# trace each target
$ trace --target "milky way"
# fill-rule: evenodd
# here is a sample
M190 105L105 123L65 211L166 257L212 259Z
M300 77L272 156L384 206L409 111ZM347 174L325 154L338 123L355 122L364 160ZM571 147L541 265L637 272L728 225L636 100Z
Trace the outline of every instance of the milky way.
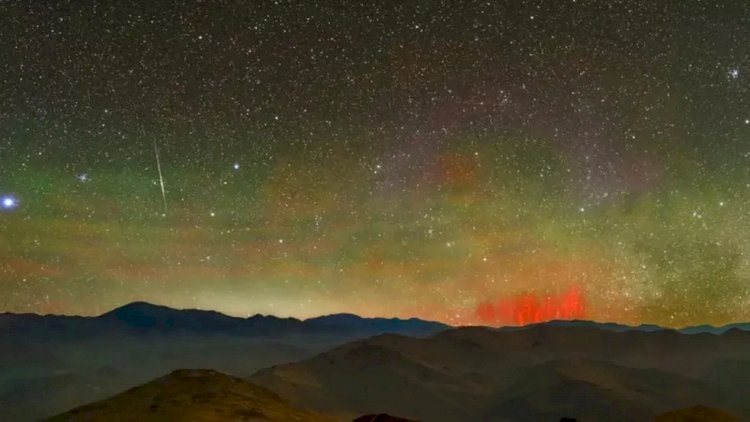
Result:
M302 317L333 312L428 318L459 324L516 324L556 318L580 318L673 326L750 320L750 3L743 1L507 1L327 2L305 1L245 2L232 0L187 5L3 1L0 9L0 195L4 195L0 215L0 311L95 314L136 299L180 307L210 308L237 315L269 313Z

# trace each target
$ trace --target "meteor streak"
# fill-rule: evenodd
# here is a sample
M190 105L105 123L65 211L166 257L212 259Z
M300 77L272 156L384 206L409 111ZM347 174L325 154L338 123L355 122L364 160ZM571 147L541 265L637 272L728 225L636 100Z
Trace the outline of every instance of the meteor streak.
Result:
M163 176L161 168L158 148L155 139L153 142L155 155L159 177L164 209L164 215L166 216L168 210L167 205L165 187Z

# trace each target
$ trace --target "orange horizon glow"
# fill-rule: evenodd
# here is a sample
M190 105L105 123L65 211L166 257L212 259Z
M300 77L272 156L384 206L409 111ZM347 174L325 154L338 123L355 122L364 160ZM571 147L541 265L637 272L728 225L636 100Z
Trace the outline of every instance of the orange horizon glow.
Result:
M482 323L496 325L514 324L518 326L554 320L564 320L587 319L589 314L585 296L577 286L573 286L562 294L542 296L530 292L518 294L510 299L502 299L496 302L484 301L479 304L476 309L476 315Z

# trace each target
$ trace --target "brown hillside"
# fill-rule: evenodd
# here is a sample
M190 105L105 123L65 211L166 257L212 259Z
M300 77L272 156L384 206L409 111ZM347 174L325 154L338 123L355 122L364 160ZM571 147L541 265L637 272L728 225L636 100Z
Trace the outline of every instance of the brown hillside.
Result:
M737 417L725 411L701 405L680 409L668 412L656 417L655 422L740 422L741 420Z
M168 375L134 388L108 399L83 406L49 419L50 422L71 421L105 421L109 422L128 421L183 421L204 422L235 421L279 421L332 422L333 418L291 407L282 398L266 389L212 370L177 370Z

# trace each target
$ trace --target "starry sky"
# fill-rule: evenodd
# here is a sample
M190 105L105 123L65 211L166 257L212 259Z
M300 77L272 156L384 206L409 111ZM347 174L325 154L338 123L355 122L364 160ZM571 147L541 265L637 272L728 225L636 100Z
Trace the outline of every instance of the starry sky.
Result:
M217 310L235 315L265 313L303 317L336 312L435 319L454 324L521 324L555 318L576 318L673 326L750 320L750 3L743 0L483 1L322 1L100 2L4 0L0 8L0 311L94 315L133 300Z

